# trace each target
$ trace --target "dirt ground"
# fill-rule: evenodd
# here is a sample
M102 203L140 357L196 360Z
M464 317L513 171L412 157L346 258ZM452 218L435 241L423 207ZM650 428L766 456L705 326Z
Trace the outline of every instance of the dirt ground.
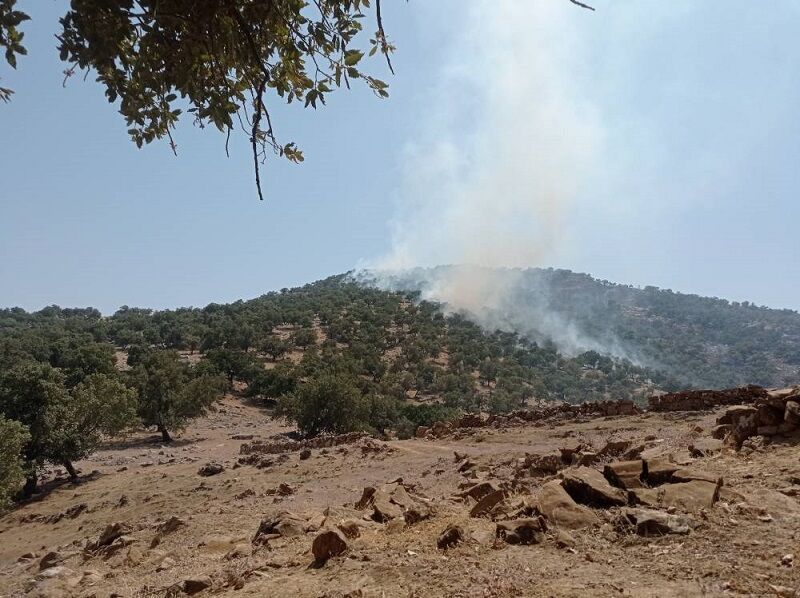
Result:
M278 437L290 431L260 406L227 395L216 412L195 423L171 445L162 445L154 435L142 433L109 445L78 466L85 479L78 485L69 484L58 470L51 471L44 492L0 519L0 596L164 596L199 591L198 595L350 597L619 596L800 596L800 443L798 437L779 440L746 454L725 449L701 458L692 457L687 448L699 438L707 438L717 413L648 414L482 429L440 439L358 443L311 450L310 457L293 450L264 456L273 462L265 468L237 464L242 443ZM553 455L565 444L580 440L597 448L620 438L642 446L647 457L662 456L724 478L723 492L713 507L686 514L693 523L690 533L645 537L619 527L620 507L596 510L599 524L571 533L568 543L556 541L559 531L551 526L541 544L514 545L494 540L496 521L470 516L471 503L456 495L465 487L481 481L511 482L514 461L528 454ZM408 526L400 518L382 524L369 519L369 510L355 508L365 486L378 486L401 478L414 500L432 509L432 516ZM347 539L347 551L318 566L310 550L316 534L345 520L357 520L361 535ZM296 535L273 534L264 545L251 543L263 518L286 510L308 525ZM534 494L552 475L516 479L511 501ZM118 549L93 547L106 527L117 522L126 528ZM447 550L437 548L437 536L451 523L463 527L466 540ZM204 478L197 470L213 461L225 467L222 472ZM181 520L165 530L158 528L173 516ZM180 586L188 578L201 584ZM459 473L464 460L473 465Z

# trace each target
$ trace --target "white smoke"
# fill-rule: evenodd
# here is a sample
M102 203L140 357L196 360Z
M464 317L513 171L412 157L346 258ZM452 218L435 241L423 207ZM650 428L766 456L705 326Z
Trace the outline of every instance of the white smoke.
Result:
M388 275L414 267L453 264L473 266L428 270L423 298L445 303L449 310L466 311L486 326L518 329L520 322L500 324L507 300L519 279L519 268L541 265L565 244L566 216L592 173L597 170L604 136L597 110L578 76L591 57L584 51L577 23L592 14L564 1L475 0L456 13L464 20L457 26L435 89L426 94L425 112L414 140L404 149L402 168L404 175L393 226L391 251L366 265L372 278L381 271ZM588 343L572 325L543 308L532 314L569 353L598 343Z

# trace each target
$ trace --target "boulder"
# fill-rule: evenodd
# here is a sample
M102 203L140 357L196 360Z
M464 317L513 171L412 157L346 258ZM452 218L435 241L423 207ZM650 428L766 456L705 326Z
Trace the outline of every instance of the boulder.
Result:
M442 550L450 548L460 543L464 540L464 531L460 526L454 525L449 525L442 531L437 540L437 547Z
M669 534L687 534L690 530L690 520L684 517L670 514L655 510L647 509L627 509L624 516L629 523L634 526L636 533L643 536L659 536Z
M302 460L306 460L311 457L311 451L309 448L305 448L300 451L299 455L299 459Z
M730 424L720 424L711 429L711 434L712 438L723 440L731 431L733 426Z
M784 419L786 423L791 424L795 426L800 426L800 402L792 400L790 400L785 403Z
M547 529L543 517L538 517L499 522L496 528L496 537L504 540L510 544L521 544L528 545L541 543L544 539L544 533Z
M317 535L312 544L312 552L316 563L323 563L332 557L337 556L345 552L348 548L347 543L342 533L337 530L326 530Z
M631 446L631 442L628 440L610 440L598 451L598 455L602 457L609 456L617 456L625 452Z
M736 425L742 420L756 415L758 411L755 407L744 405L740 405L728 408L722 416L718 417L716 423L719 424L729 424Z
M644 505L650 507L659 507L659 495L660 493L658 488L640 488L631 490L629 493L630 503L637 505Z
M265 544L269 539L282 536L287 537L292 537L301 535L305 533L306 521L296 514L286 511L278 512L280 513L263 518L252 540L252 544Z
M340 522L337 527L346 537L351 539L356 538L360 536L360 526L358 522L352 519L348 519Z
M578 467L576 470L562 473L563 487L576 502L599 507L623 506L627 504L627 496L623 491L610 485L599 471L586 467Z
M659 489L659 501L662 507L672 507L689 512L696 512L703 508L710 508L718 501L720 485L700 480L695 480L687 482L668 484Z
M205 477L207 477L219 474L224 471L224 467L218 463L212 462L204 465L198 471L198 475Z
M392 502L390 496L380 490L376 490L373 495L371 500L371 504L373 511L371 518L376 522L384 523L392 519L402 517L404 512L400 507Z
M680 466L662 457L663 458L647 459L645 465L645 480L649 486L654 486L659 485L671 481L672 476L680 467Z
M635 488L643 488L641 478L644 472L644 461L640 460L622 461L609 464L604 467L603 473L607 480L616 487L629 490Z
M162 535L171 533L182 527L186 525L184 521L176 516L172 516L164 522L158 525L157 528L158 533L162 534Z
M758 426L776 426L783 422L785 405L781 402L779 407L774 407L768 404L762 404L757 407L758 413Z
M536 502L536 510L543 515L552 526L569 530L580 529L591 526L599 522L597 517L589 508L576 504L570 496L564 489L560 480L553 480L543 485L538 494Z
M55 551L51 551L46 554L40 559L39 566L40 571L51 568L55 566L59 563L65 559L60 553Z
M484 497L498 490L496 486L491 482L482 482L473 486L458 495L462 497L470 497L477 501L481 500Z
M471 509L470 514L471 517L479 517L486 514L494 507L506 498L505 492L501 490L497 490L485 496Z
M425 426L419 426L417 429L415 434L416 438L425 438L428 434L430 430L431 429Z
M695 481L702 481L711 483L719 486L723 486L723 478L720 476L706 472L693 468L684 468L675 471L672 476L672 482L677 483Z

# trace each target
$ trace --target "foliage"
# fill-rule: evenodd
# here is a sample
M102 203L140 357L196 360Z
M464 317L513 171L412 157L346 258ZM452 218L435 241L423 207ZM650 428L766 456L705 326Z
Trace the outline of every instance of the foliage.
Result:
M18 491L25 477L24 462L22 458L22 452L30 437L25 427L18 422L6 418L0 415L0 514L8 505L10 500Z
M141 364L132 372L132 378L138 388L139 400L139 414L144 425L156 427L166 442L171 441L170 431L182 429L189 420L204 414L223 391L226 382L219 377L204 373L195 377L190 367L181 361L176 351L154 351L145 357Z
M296 424L301 433L312 438L322 433L344 433L362 429L366 426L367 407L358 389L349 378L340 374L326 373L304 383L295 393L283 396L279 399L277 413Z
M165 137L176 152L172 132L180 118L187 114L199 128L211 125L229 135L238 126L250 140L254 160L257 190L262 199L259 165L268 150L295 162L304 161L302 152L293 142L281 143L275 135L269 110L270 97L289 103L296 101L314 108L325 104L329 93L360 79L380 98L388 96L386 83L364 72L359 66L366 52L388 56L394 49L383 31L379 0L374 0L376 31L366 43L360 36L366 14L370 9L370 0L273 0L265 3L248 0L217 0L211 3L188 0L74 0L60 21L59 48L61 61L68 62L67 77L77 70L94 71L109 102L119 102L119 111L127 123L129 136L139 146ZM17 0L0 0L0 44L10 65L16 68L16 55L25 53L18 25L29 17L14 8ZM12 91L0 89L0 99L8 99Z

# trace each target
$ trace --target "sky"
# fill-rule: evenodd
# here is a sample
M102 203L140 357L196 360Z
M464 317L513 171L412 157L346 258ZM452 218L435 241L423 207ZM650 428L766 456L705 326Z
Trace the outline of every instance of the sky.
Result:
M158 142L139 150L127 139L125 123L90 77L73 77L64 88L54 35L67 0L19 0L34 19L25 25L27 51L16 71L0 65L0 83L17 91L12 102L0 107L0 306L95 306L109 314L122 305L162 308L234 301L360 267L399 267L464 262L495 266L550 266L567 268L611 280L800 310L800 77L799 3L789 0L762 4L736 0L724 4L679 0L656 2L596 0L594 13L560 0L490 0L384 1L384 22L397 48L394 77L377 57L366 65L390 85L390 99L381 101L364 89L336 92L319 111L272 105L277 132L283 141L296 141L307 155L302 166L271 159L263 168L266 202L257 201L247 140L238 136L227 159L221 134L184 123L177 129L178 158Z

